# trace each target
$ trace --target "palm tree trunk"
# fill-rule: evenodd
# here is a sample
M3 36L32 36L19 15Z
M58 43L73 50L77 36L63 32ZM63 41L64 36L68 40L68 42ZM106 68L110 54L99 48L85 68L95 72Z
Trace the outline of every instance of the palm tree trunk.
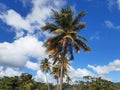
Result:
M63 78L63 64L64 64L62 59L61 69L60 76L60 90L62 90Z
M48 90L50 90L49 83L48 82L47 73L46 75L46 81L48 88Z
M57 78L57 90L59 90L59 78Z

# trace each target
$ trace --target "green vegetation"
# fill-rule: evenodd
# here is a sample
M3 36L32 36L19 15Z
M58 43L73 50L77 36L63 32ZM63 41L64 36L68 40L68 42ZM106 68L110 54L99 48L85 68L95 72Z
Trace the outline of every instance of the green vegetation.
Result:
M25 73L24 72L21 76L17 76L11 77L4 76L3 78L0 78L0 90L46 90L48 89L47 84L40 82L36 82L33 78L32 80L32 75ZM120 83L114 83L110 81L106 80L103 79L99 77L100 78L97 78L89 76L86 76L82 78L85 80L81 81L76 81L72 83L74 84L63 83L63 90L120 90ZM57 85L54 85L49 83L49 88L52 90L57 90Z
M50 70L50 63L47 58L46 58L42 60L41 63L40 67L43 72L45 72L46 78L46 82L48 86L48 90L50 90L49 84L47 76L47 74Z

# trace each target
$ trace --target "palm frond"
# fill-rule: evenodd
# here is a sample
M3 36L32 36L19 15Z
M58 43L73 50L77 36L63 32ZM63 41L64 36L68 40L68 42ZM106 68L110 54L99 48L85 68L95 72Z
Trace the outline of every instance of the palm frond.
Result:
M73 45L77 53L81 52L80 51L80 47L77 43L73 43L75 44Z
M52 32L52 33L56 34L60 34L65 33L62 29L57 29Z
M85 51L91 51L91 49L82 41L78 39L75 39L75 42Z
M70 39L73 43L74 41L74 40L71 35L67 35L62 38L64 39Z
M50 69L50 64L51 64L47 58L46 58L42 60L41 59L41 63L40 67L43 72L48 72Z
M46 23L45 26L41 27L42 31L47 31L51 32L57 29L58 27L54 24L50 23Z
M53 14L53 18L56 19L60 18L59 17L59 14L56 10L52 9Z
M78 35L79 39L81 39L87 42L88 40L84 37L80 35Z
M82 23L76 24L73 26L73 30L78 31L76 30L80 30L84 28L85 28L86 24L85 22L80 22Z
M67 32L67 34L77 34L77 32L75 31L69 31L71 32Z
M74 24L78 23L81 18L86 15L86 12L85 11L81 11L75 18L73 22L73 24Z

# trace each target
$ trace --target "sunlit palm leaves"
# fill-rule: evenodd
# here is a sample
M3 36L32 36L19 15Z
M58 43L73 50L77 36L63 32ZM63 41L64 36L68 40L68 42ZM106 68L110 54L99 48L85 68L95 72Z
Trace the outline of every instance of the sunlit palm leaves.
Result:
M59 78L60 76L60 71L62 63L63 60L63 77L68 76L67 73L68 75L68 71L70 68L70 59L69 61L67 57L64 58L66 59L61 60L60 58L57 62L56 60L56 64L53 66L52 71L53 74L55 78Z
M42 60L41 63L40 67L43 72L48 72L50 69L50 63L48 59L46 58Z
M46 23L46 25L42 27L42 28L43 31L47 31L51 33L54 33L55 35L54 37L50 38L46 41L44 45L47 49L46 51L50 53L54 58L58 57L58 54L63 53L64 55L69 54L69 57L71 60L74 59L73 50L74 48L78 54L82 48L85 51L90 51L90 48L84 43L87 41L84 37L79 35L78 33L81 29L85 27L85 22L79 22L81 19L86 13L85 11L80 12L76 17L73 16L74 14L73 10L69 7L68 7L64 9L63 9L59 12L55 10L52 10L53 14L53 21L54 19L53 23Z
M55 34L55 36L46 40L46 43L45 41L44 45L46 48L46 52L47 52L51 55L54 60L53 64L59 65L55 68L54 69L54 73L53 73L55 76L56 77L60 76L60 90L62 90L62 84L64 75L67 75L68 71L67 73L68 66L67 68L68 63L66 64L65 65L65 60L67 61L72 60L74 59L73 50L74 48L78 54L82 48L85 51L90 51L90 48L84 43L87 41L86 38L85 38L78 33L81 29L85 27L85 22L79 22L84 15L86 14L85 11L80 12L76 17L74 17L74 13L72 9L70 7L66 7L68 8L63 9L62 8L60 12L52 9L53 15L53 23L47 23L41 28L43 31L47 31L51 33ZM60 69L60 74L55 72L55 69L57 69L57 68ZM69 59L66 58L69 57ZM59 67L60 65L60 68Z

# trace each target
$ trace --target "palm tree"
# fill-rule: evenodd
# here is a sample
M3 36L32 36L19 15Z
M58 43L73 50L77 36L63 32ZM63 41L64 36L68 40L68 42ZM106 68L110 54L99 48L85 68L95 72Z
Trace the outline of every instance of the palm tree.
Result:
M58 83L59 83L59 77L61 81L61 78L60 77L62 77L62 82L63 82L63 79L65 76L68 76L68 70L70 65L70 60L68 60L68 58L66 57L64 58L64 60L59 59L53 67L52 69L52 73L53 73L54 77L57 80L57 90L59 90L59 86ZM61 74L61 65L63 65L62 74ZM63 61L63 64L62 64L62 61ZM62 76L61 76L62 75Z
M70 77L70 76L67 75L66 80L66 81L68 84L72 81Z
M57 90L59 90L59 79L60 73L60 69L58 65L54 65L56 66L52 67L52 75L53 73L55 80L56 78L57 84Z
M68 85L68 90L70 89L70 85L69 87L71 81L72 81L70 77L70 76L67 75L66 80L66 81Z
M47 74L50 70L50 64L51 64L47 58L46 58L42 60L41 63L40 67L42 70L42 71L46 73L46 82L48 86L48 90L50 90L49 84L48 81Z
M85 23L84 22L80 22L79 24L80 19L87 13L84 11L80 12L76 17L72 16L74 15L73 10L69 7L66 8L62 8L60 12L57 11L52 9L53 15L53 21L54 19L53 23L47 23L41 28L43 31L47 31L51 33L54 33L55 35L54 37L47 39L45 43L44 42L44 46L48 49L46 49L46 52L50 53L53 58L55 58L55 62L60 59L64 60L64 57L69 56L69 59L72 60L74 59L73 50L74 48L78 54L82 48L85 51L90 51L90 48L85 44L86 38L85 38L77 33L82 30L81 29L85 27ZM61 66L61 77L62 79L62 76L63 64ZM61 85L60 90L62 90L62 82L61 83ZM62 57L58 59L59 56L60 56ZM63 62L63 60L62 62L62 64L64 63ZM60 80L63 81L61 80L63 79Z

